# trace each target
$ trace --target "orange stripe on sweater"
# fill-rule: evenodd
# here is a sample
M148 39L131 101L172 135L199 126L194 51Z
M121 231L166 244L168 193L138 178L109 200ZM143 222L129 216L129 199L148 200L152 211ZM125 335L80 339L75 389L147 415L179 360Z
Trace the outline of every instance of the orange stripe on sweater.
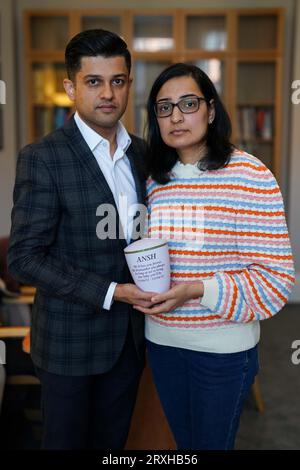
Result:
M233 162L228 164L227 168L240 167L246 167L251 168L257 171L262 172L266 172L268 171L266 167L264 166L256 166L253 164L246 162L237 162L235 163Z
M172 186L166 186L157 188L151 191L150 196L155 194L159 192L177 189L218 189L241 190L246 192L250 192L260 194L275 194L280 192L279 188L277 187L270 189L266 189L251 187L247 187L242 185L228 184L172 184Z
M234 255L245 256L260 257L264 257L272 259L285 260L291 260L294 258L290 255L270 255L262 253L252 252L229 251L226 251L226 253L217 251L194 251L184 250L176 249L178 250L170 249L169 248L169 253L175 255L182 255L205 256L223 256Z
M249 307L250 314L250 318L245 322L248 323L255 319L255 317L253 312Z
M240 214L250 215L267 216L271 217L278 216L283 216L285 212L281 211L272 212L268 211L260 211L248 209L237 209L226 207L209 205L209 206L204 205L205 210L208 210L226 212Z
M211 320L220 319L220 316L216 315L211 315L203 317L201 316L191 316L185 317L177 316L173 316L158 314L157 314L154 316L165 320L174 321L202 321Z
M253 292L256 299L261 308L265 311L268 316L271 317L272 315L262 302L260 298L249 273L245 270L245 275Z
M234 281L233 286L233 295L230 309L229 314L227 318L228 318L229 321L233 315L235 307L238 294L238 290L236 285Z
M288 238L288 234L286 233L279 234L254 232L246 231L247 232L236 231L224 230L212 229L204 228L203 232L206 234L230 235L234 236L247 237L251 237L274 238ZM162 225L155 225L151 227L151 232L160 230L171 232L182 231L182 227L178 227ZM185 229L186 231L189 229Z
M290 275L286 273L276 271L268 267L264 266L260 266L260 269L263 269L275 275L275 276L279 276L285 279L287 279L291 281L293 283L295 281L295 277Z
M276 289L265 277L261 272L257 271L256 272L257 274L274 293L275 294L285 303L287 299L286 297L281 294L281 292Z
M172 277L177 278L181 278L188 277L192 278L196 277L197 278L201 278L209 276L212 276L217 273L213 272L205 273L182 273L172 272L171 275ZM226 272L228 272L227 270Z

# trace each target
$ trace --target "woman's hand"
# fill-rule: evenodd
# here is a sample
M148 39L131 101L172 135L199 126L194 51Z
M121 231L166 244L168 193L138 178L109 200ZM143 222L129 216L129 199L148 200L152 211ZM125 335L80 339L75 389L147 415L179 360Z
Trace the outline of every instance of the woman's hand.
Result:
M198 298L203 296L204 290L204 286L202 281L197 282L177 284L168 291L164 293L160 294L156 294L151 298L151 302L158 304L150 308L146 308L138 305L134 305L134 308L145 314L149 314L151 315L163 313L168 313L172 311L178 307L184 304L187 300Z
M114 300L123 302L137 306L146 307L150 308L155 303L150 300L156 294L152 292L145 292L140 289L134 284L126 283L128 284L117 284L114 293Z

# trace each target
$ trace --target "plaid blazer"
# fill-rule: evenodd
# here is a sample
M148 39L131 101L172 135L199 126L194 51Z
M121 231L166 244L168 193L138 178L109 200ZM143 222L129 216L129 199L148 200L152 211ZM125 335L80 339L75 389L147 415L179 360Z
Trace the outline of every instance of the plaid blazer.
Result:
M119 357L130 323L138 353L143 360L144 342L144 317L129 305L121 302L114 302L110 311L103 310L102 306L111 281L122 283L132 282L123 251L127 244L125 239L98 239L95 229L100 220L95 211L100 204L111 203L115 208L119 224L118 213L112 193L93 155L77 127L73 117L65 126L21 150L18 160L14 193L14 205L12 213L12 225L8 255L8 264L11 274L21 282L38 287L32 313L31 352L33 361L36 366L53 373L63 375L90 375L110 370ZM138 202L144 204L145 194L143 168L144 142L131 135L132 143L126 153L129 158L135 182Z

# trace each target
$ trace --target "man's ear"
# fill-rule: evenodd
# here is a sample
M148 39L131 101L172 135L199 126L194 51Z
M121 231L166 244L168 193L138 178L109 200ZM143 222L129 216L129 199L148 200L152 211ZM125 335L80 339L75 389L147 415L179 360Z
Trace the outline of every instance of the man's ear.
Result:
M71 101L75 101L75 96L76 96L74 83L69 79L64 79L63 81L63 85L66 92L66 93Z

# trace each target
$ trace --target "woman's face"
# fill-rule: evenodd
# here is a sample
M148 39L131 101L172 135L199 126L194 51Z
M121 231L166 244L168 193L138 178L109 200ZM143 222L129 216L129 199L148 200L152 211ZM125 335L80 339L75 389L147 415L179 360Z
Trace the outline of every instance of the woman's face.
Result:
M200 101L200 105L198 111L189 114L183 113L176 105L171 115L167 117L157 117L158 124L163 141L169 146L176 149L180 157L187 155L188 157L199 156L199 149L205 141L205 137L207 132L208 123L214 118L214 106L204 101ZM204 97L195 80L191 76L174 77L163 84L156 98L156 103L161 103L166 101L176 103L183 98L190 97Z

